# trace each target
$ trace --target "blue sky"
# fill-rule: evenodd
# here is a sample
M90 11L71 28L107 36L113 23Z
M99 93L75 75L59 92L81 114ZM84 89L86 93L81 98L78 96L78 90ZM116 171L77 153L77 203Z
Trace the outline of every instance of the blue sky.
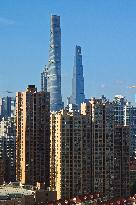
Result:
M24 90L28 84L36 84L39 89L40 85L40 74L44 66L48 61L49 35L50 14L56 14L61 16L62 42L62 93L64 101L71 93L72 72L74 57L74 51L75 45L80 45L82 48L84 71L86 97L94 96L98 97L104 93L108 98L112 98L116 94L120 94L125 95L128 99L133 100L135 90L128 89L128 85L136 84L136 0L22 0L0 0L0 91L9 90L16 92ZM0 92L1 95L5 93Z

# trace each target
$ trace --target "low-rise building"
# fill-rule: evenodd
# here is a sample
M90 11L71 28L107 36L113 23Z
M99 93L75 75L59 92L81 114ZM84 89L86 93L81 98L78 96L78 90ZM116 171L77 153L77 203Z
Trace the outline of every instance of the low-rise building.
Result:
M11 184L7 185L1 185L0 188L0 205L13 205L11 204L16 205L33 205L34 203L34 191L33 191L29 189L27 189L21 186L16 186L16 184Z
M57 199L57 192L55 191L50 191L50 189L46 190L45 189L45 184L43 183L37 183L36 187L29 185L23 185L18 182L14 182L14 183L0 185L0 205L33 205L42 203L46 203L50 201L56 201Z

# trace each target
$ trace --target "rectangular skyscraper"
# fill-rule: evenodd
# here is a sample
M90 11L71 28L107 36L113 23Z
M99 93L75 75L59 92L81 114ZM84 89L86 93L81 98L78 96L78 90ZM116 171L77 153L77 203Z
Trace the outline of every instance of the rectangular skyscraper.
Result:
M73 71L72 88L72 95L70 99L70 102L73 104L77 104L80 108L80 104L84 101L85 97L84 92L84 85L83 68L82 61L81 48L80 46L76 46L75 51L74 64Z
M38 182L45 182L45 186L48 187L49 185L49 169L50 139L50 112L49 93L45 92L38 92L34 85L30 85L25 92L18 92L16 96L16 117L17 139L16 144L17 148L16 155L17 155L16 164L16 168L17 180L22 182L24 184L29 184L34 185Z
M49 56L49 60L48 65L42 74L41 83L41 87L42 89L47 87L47 91L50 92L50 110L53 111L59 111L62 107L63 109L63 105L61 93L61 35L60 20L60 16L54 15L51 16L50 31L50 41ZM47 84L47 86L44 85Z

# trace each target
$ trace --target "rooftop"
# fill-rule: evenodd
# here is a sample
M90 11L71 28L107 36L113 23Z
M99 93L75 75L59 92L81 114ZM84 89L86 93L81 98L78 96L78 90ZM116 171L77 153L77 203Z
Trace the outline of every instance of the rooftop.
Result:
M33 195L34 192L32 190L24 188L25 187L19 186L14 186L13 184L9 185L11 184L7 185L1 185L0 188L0 200L14 198L20 198L25 195L25 196L28 195Z

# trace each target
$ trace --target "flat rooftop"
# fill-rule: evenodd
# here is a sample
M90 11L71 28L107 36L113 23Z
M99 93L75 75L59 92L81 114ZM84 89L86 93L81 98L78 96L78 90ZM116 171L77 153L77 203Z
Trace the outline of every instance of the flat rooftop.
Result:
M34 193L34 191L26 189L20 186L8 185L1 185L0 188L0 200L15 198L20 198L25 195L26 196L35 194Z

